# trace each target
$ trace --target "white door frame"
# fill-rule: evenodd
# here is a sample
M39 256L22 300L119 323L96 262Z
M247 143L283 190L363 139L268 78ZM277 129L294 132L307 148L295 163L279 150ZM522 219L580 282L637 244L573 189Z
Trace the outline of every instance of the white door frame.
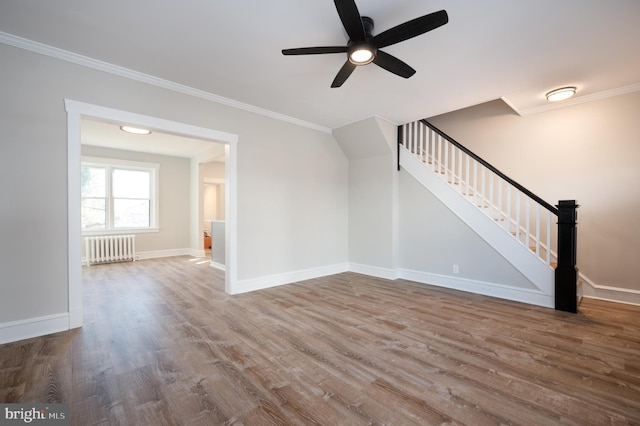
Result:
M69 324L70 329L82 326L83 318L82 295L81 222L80 171L81 157L81 118L87 117L134 125L188 137L192 137L225 144L226 160L225 172L226 188L225 194L226 200L225 214L226 226L226 253L225 292L232 294L237 281L237 225L236 221L237 203L237 149L238 135L125 111L65 99L65 108L67 112L67 156L68 198L68 266Z

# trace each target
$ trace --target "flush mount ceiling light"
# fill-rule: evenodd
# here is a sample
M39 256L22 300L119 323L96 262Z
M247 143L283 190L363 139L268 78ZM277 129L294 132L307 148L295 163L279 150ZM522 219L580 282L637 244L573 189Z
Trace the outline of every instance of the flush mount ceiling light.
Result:
M120 126L120 130L130 133L140 135L147 135L151 134L151 131L147 129L133 127L131 126Z
M576 92L576 87L564 87L562 88L556 89L547 93L546 97L549 102L556 102L560 101L565 100L573 96Z

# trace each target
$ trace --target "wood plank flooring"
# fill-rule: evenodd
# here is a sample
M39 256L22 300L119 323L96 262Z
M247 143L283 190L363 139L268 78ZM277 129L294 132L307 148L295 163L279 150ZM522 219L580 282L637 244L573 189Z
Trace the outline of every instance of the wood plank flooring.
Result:
M68 402L72 425L267 425L454 424L477 425L640 425L640 307L584 299L577 315L408 282L383 280L348 273L236 296L225 295L222 273L193 258L179 257L83 268L85 321L84 328L0 346L0 402Z

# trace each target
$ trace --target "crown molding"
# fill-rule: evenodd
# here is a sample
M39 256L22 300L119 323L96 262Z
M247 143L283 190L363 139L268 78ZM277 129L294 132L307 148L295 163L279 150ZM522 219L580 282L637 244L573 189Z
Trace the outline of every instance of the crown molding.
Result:
M0 31L0 43L32 52L108 73L179 93L210 101L284 122L331 134L331 130L326 127L238 101L188 86L106 62L78 54Z
M515 105L503 97L501 99L515 111L519 116L526 116L559 109L567 107L595 101L608 98L632 93L640 91L640 83L636 83L631 85L621 87L599 92L572 98L572 99L556 103L549 103L541 106L519 110Z

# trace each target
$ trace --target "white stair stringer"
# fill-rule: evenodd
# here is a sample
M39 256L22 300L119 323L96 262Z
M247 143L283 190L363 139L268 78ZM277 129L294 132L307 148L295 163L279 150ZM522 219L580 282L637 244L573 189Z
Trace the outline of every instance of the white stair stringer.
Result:
M531 297L521 301L545 307L554 307L554 270L492 219L484 213L474 204L423 163L419 158L411 153L403 146L399 146L400 152L400 164L404 169L442 202L455 214L528 279L536 288L538 294L531 294Z

